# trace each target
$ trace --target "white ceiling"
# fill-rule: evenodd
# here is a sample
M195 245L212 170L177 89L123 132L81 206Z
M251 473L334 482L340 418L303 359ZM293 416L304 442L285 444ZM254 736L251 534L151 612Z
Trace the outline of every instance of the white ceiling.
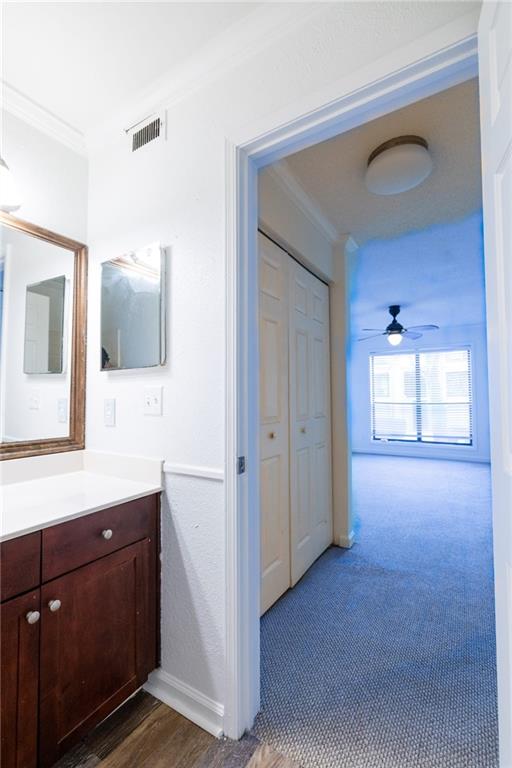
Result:
M351 234L360 247L355 262L351 292L351 320L354 337L365 336L363 328L384 328L391 319L387 311L390 304L402 305L401 322L405 325L436 324L445 329L463 325L484 323L485 317L484 272L481 212L481 184L478 84L476 78L288 157L284 163L284 169L312 201L312 206L337 234ZM416 189L394 196L377 196L367 191L364 180L367 158L374 148L388 139L405 134L418 134L428 141L434 164L432 175ZM379 343L374 340L366 342L370 346Z
M243 2L223 3L82 2L47 3L3 2L2 7L2 78L12 87L82 133L114 111L139 92L149 87L164 74L169 74L207 45L217 36L259 7L260 3Z
M407 231L424 228L436 223L453 220L478 210L481 204L480 151L478 81L474 79L384 116L332 139L287 157L284 164L338 233L350 233L360 245L370 239L392 237ZM434 165L432 175L416 189L393 196L379 196L371 193L365 188L364 177L368 157L372 150L384 141L403 134L418 134L428 141Z

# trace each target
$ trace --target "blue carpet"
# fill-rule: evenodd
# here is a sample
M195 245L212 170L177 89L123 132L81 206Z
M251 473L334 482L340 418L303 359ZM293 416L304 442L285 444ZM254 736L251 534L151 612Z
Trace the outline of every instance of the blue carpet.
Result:
M355 456L353 461L354 499L358 519L357 542L350 551L332 547L317 561L294 589L289 591L261 619L262 708L252 733L307 768L494 768L498 767L494 608L491 531L490 474L488 465L389 457Z

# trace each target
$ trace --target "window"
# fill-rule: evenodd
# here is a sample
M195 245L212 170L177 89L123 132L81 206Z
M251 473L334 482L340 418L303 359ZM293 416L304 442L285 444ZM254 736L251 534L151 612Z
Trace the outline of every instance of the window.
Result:
M471 362L469 349L445 351L372 355L370 361L372 439L379 441L395 441L466 445L473 444L472 427Z

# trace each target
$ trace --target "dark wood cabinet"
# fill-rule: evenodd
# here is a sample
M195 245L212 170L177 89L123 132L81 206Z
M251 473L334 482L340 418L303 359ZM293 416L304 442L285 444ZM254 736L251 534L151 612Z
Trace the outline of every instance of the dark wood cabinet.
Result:
M0 606L1 715L0 724L1 748L1 768L35 768L37 763L38 700L39 686L40 593L38 589L19 597L9 600Z
M40 584L41 566L41 532L36 532L0 543L0 598L2 602L10 598L28 591L34 588Z
M146 538L151 539L155 537L155 498L151 496L122 504L79 518L50 527L42 531L42 581L45 582L117 550L132 543Z
M37 590L8 600L1 605L2 630L1 634L2 768L48 768L77 741L142 685L157 664L157 603L159 591L159 559L157 555L159 499L156 495L131 502L37 532L39 573ZM34 554L22 537L9 543L9 556L20 574L20 583L26 584L23 559L16 561L16 541L21 542L19 550L21 558L28 552L33 563ZM10 579L10 590L15 589L15 580Z
M153 596L150 581L150 542L146 539L103 558L42 586L41 673L40 708L41 724L41 766L50 766L76 741L134 692L146 680L148 673L155 665L154 653L149 655L149 637L148 606Z

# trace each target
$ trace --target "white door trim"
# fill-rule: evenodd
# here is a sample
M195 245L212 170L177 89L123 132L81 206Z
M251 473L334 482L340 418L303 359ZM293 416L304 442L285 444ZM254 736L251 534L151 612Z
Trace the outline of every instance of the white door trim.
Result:
M259 641L260 570L259 487L258 349L257 194L257 170L293 152L326 139L478 75L477 36L462 23L454 31L436 30L435 45L429 39L430 51L422 55L419 43L398 55L394 53L364 71L364 86L354 86L361 78L361 73L344 81L338 97L307 113L281 115L274 128L258 133L248 140L226 140L226 444L226 675L224 733L231 738L238 738L250 727L259 709L260 664ZM246 474L237 475L237 458L240 454L246 457ZM444 38L445 47L437 47ZM410 63L403 65L404 55Z

